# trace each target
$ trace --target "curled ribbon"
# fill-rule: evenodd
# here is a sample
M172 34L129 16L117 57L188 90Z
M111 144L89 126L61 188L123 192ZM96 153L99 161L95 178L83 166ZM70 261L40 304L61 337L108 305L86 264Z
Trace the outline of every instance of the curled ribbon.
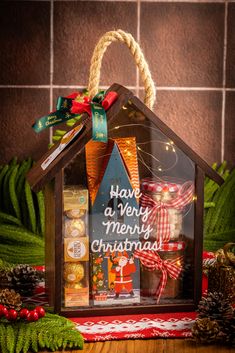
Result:
M147 270L151 271L158 270L162 272L162 275L160 279L159 284L156 290L157 303L159 303L162 294L166 286L167 282L168 275L170 276L169 277L176 280L179 276L182 270L182 266L183 256L177 257L176 259L172 260L164 260L159 256L157 252L153 251L142 251L136 250L134 254L134 257L138 258L142 264Z
M175 209L181 210L188 204L193 201L194 186L191 182L187 182L182 185L181 189L178 195L175 199L169 200L168 202L156 201L147 195L142 193L140 200L140 205L144 208L150 208L151 211L148 217L147 221L152 227L155 223L157 227L157 232L156 236L157 240L161 241L165 243L170 241L170 229L169 214L168 209L173 208L177 208Z
M111 91L106 94L103 90L97 94L93 99L83 94L75 92L70 95L66 97L58 97L57 104L57 109L53 112L36 120L35 124L32 126L36 133L40 132L46 128L57 125L66 121L73 119L79 120L81 114L85 112L92 117L92 122L93 130L92 134L93 139L103 142L107 142L107 122L106 115L105 111L112 105L117 98L117 93Z

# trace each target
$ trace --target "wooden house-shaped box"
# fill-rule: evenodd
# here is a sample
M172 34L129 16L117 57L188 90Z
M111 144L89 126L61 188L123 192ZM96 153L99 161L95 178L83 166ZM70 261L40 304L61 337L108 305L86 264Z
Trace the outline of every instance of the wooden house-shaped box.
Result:
M82 128L78 137L60 153L56 159L44 170L41 166L56 147L51 148L37 163L28 174L27 178L34 192L45 187L46 211L46 278L50 305L54 307L55 312L68 316L112 315L126 313L138 313L194 310L201 296L203 227L203 207L204 180L205 174L219 184L223 184L223 179L181 139L134 95L127 89L115 83L108 91L115 91L118 95L117 101L107 110L108 132L108 144L92 141L92 121L88 114L83 114L81 120ZM72 205L72 200L65 201L65 190L79 201L72 218L67 202ZM72 284L66 286L65 272L68 268L72 270L68 276ZM66 239L66 229L68 229L70 238ZM115 190L116 196L111 194L111 190ZM65 256L71 256L72 260L68 260ZM123 141L122 147L117 141ZM95 170L95 177L90 173Z

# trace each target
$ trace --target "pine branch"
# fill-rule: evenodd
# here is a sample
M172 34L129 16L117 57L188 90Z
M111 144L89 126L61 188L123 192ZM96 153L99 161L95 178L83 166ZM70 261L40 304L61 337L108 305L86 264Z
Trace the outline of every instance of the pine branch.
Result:
M10 323L3 319L0 319L0 343L1 353L28 353L28 351L38 352L40 349L46 348L52 351L56 351L60 348L72 348L83 349L83 339L80 333L76 329L74 323L67 319L58 315L51 314L47 313L45 317L35 322L30 323L19 321L14 323Z

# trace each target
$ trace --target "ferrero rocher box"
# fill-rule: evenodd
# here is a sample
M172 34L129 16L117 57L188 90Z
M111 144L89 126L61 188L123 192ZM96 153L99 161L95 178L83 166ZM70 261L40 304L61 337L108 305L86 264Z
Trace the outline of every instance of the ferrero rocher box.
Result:
M65 186L63 191L64 199L64 210L66 214L69 218L74 218L76 219L82 217L88 210L88 190L85 188L81 186Z
M65 307L70 307L89 306L89 247L88 224L88 190L81 186L65 186L63 191L64 205L64 271L64 303Z
M89 241L88 237L82 237L77 239L75 238L65 238L64 241L64 258L65 262L69 261L72 262L89 261Z

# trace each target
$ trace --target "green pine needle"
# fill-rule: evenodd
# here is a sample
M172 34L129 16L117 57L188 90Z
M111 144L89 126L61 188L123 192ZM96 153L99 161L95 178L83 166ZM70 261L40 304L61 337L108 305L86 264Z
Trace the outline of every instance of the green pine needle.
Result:
M210 251L215 251L224 246L228 242L234 240L235 234L235 169L230 171L226 168L227 164L225 160L219 167L215 162L212 167L224 178L224 182L220 187L213 181L208 178L205 179L204 188L204 214L204 249Z
M0 319L0 351L3 353L27 353L28 351L32 351L36 353L42 349L46 348L52 351L55 351L62 347L65 349L72 348L83 349L83 343L84 343L82 335L77 331L73 322L61 316L47 313L45 317L38 320L38 321L30 323L22 321L12 323L8 322L4 319Z

